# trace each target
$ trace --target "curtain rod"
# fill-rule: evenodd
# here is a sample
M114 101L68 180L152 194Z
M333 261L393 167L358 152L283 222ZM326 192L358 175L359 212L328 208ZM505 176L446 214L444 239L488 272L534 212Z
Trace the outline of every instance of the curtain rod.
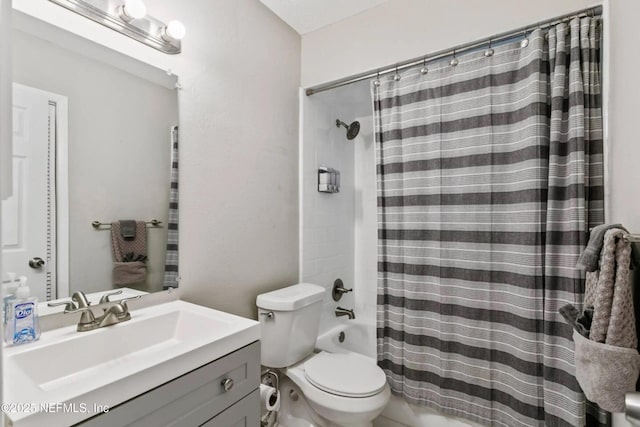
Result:
M372 70L328 83L306 89L306 95L310 96L317 93L329 90L376 77L385 75L426 63L427 63L450 56L454 54L461 54L478 48L491 43L497 43L522 35L529 33L536 29L545 29L562 22L570 20L576 17L599 16L602 14L603 6L595 6L559 16L530 25L493 35L474 42L462 44L454 47L442 50L393 65Z

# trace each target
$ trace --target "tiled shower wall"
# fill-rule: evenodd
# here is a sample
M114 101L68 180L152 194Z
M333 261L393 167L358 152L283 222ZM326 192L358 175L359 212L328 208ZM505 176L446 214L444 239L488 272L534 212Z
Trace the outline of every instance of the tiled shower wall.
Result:
M300 198L300 280L321 285L327 289L323 310L321 328L326 328L335 322L334 307L355 308L357 318L372 320L376 313L371 309L375 304L376 247L375 222L375 166L373 156L373 135L370 98L368 82L310 96L301 95ZM318 193L317 188L317 169L321 166L331 167L341 172L341 187L339 193ZM336 127L335 122L338 118L347 123L358 120L362 123L359 136L350 142L346 137L346 129ZM341 278L347 288L354 288L355 292L347 294L338 302L334 302L329 292L336 278ZM364 180L359 174L370 174Z

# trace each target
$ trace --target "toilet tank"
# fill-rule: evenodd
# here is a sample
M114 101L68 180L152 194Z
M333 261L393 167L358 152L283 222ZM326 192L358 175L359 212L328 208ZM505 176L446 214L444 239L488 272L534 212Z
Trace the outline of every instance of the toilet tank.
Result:
M326 289L317 285L306 283L302 283L259 295L256 301L261 329L261 364L266 367L277 368L282 368L290 366L312 353L317 337L323 297Z

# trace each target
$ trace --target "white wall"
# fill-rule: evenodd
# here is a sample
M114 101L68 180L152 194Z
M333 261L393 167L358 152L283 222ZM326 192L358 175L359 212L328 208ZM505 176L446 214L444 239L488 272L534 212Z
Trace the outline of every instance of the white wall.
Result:
M71 293L80 290L89 293L113 288L111 272L113 266L109 231L96 230L89 224L95 220L108 221L131 218L143 220L157 219L166 224L168 212L170 159L170 127L178 123L177 98L176 91L152 83L106 64L75 53L43 39L15 30L12 37L13 49L13 78L15 82L68 97L69 125L68 159L69 185L69 248ZM167 228L147 228L147 280L139 289L151 292L161 290L163 283Z
M486 0L480 2L476 0L389 0L381 5L339 22L303 35L302 40L302 87L308 87L399 62L505 31L531 24L535 22L587 7L595 2L591 0Z
M181 20L187 28L182 54L173 56L163 54L44 0L15 0L18 9L163 69L170 69L179 75L183 88L179 95L181 144L180 185L180 286L185 299L240 315L255 317L255 295L298 281L297 166L298 90L300 82L300 37L257 0L194 0L187 2L145 1L149 14L166 22L171 19Z

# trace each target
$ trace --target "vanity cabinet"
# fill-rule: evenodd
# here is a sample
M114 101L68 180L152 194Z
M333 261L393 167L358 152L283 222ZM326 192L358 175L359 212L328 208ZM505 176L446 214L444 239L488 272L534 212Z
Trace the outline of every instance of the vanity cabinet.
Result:
M257 341L188 373L113 408L106 412L75 425L85 427L158 427L162 426L183 427L199 426L214 427L226 427L259 426L260 343Z

